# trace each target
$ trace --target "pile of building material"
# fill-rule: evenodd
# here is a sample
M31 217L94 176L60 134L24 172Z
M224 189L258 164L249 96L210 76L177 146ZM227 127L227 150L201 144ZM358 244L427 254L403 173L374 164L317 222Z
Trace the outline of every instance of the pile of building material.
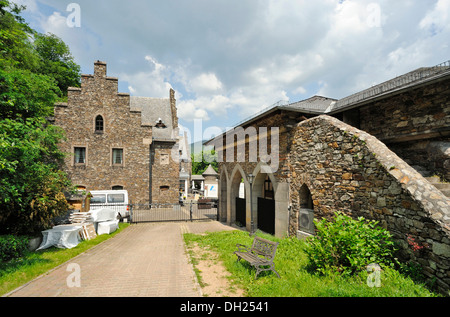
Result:
M89 240L94 238L98 235L105 234L109 234L113 232L118 229L118 225L117 212L111 209L105 208L103 209L91 210L87 212L73 212L69 217L70 224L83 226L79 233L81 240Z
M76 224L93 223L93 218L91 213L89 212L74 212L70 214L69 219L70 223L72 224Z
M82 240L89 240L93 239L97 237L97 234L93 223L85 223L82 225L82 229L79 231L79 235Z

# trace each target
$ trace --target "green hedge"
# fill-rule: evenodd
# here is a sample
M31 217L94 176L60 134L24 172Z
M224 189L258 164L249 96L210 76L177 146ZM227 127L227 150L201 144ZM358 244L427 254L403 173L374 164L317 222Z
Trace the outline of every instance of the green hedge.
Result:
M24 255L28 248L28 244L29 240L27 237L21 236L6 235L4 236L0 236L0 261L5 262L15 258L18 258Z

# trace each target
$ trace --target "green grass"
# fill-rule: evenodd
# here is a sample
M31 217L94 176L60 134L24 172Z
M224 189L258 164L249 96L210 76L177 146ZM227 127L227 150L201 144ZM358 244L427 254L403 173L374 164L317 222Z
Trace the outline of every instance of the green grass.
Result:
M387 269L381 272L381 287L368 287L367 282L368 273L362 271L358 276L348 277L343 277L338 274L320 275L307 271L308 259L303 251L306 241L288 238L284 239L277 239L272 236L258 233L260 237L279 242L275 259L275 268L280 275L280 279L272 272L264 272L259 275L258 279L254 280L255 270L246 261L237 262L236 257L233 253L236 249L236 243L251 245L253 239L248 233L240 231L232 231L230 232L209 233L205 235L185 234L184 238L188 248L195 243L204 248L208 248L217 253L227 269L232 275L230 279L233 286L244 290L245 296L252 297L433 297L438 295L434 294L422 285L414 283L411 279L403 276L395 270Z
M109 235L101 235L96 237L95 239L82 241L75 248L69 249L61 249L54 247L47 249L34 252L27 252L23 257L4 263L0 262L0 296L6 294L15 289L54 268L66 262L76 256L97 245L114 236L124 229L129 226L129 223L119 223L119 229Z

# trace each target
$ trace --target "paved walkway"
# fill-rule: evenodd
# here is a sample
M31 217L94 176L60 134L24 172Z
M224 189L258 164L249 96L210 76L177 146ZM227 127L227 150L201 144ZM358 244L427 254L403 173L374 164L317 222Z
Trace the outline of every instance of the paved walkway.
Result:
M234 229L218 222L201 222L185 223L152 223L131 225L121 233L65 263L48 273L41 276L8 294L6 296L17 297L152 297L198 297L202 295L193 270L185 250L182 234L188 232L197 233L230 230ZM79 269L80 283L78 288L76 276L77 269Z

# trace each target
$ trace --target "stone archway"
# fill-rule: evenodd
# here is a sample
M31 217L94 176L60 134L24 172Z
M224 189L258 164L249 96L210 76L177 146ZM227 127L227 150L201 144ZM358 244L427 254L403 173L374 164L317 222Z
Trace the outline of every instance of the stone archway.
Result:
M228 207L227 219L228 223L232 224L238 222L243 225L250 229L251 220L250 217L250 203L248 199L249 195L249 184L246 175L241 166L238 163L233 170L229 182L228 190L229 192L229 197L227 205ZM241 198L239 194L242 181L244 184L244 198Z
M220 176L219 183L219 212L219 221L226 222L227 220L228 198L228 192L227 188L228 184L229 183L227 170L225 166L223 166Z
M270 233L274 234L276 236L281 237L285 236L288 231L289 221L289 187L288 183L280 183L276 178L269 168L264 168L268 165L260 162L255 168L253 172L255 179L252 186L252 202L254 222L255 228L259 228L261 224L258 224L258 218L261 219L261 215L259 215L260 209L258 205L258 200L269 198L266 191L265 194L265 186L270 183L273 191L270 209L273 209L273 215L270 216L273 222L273 228Z

